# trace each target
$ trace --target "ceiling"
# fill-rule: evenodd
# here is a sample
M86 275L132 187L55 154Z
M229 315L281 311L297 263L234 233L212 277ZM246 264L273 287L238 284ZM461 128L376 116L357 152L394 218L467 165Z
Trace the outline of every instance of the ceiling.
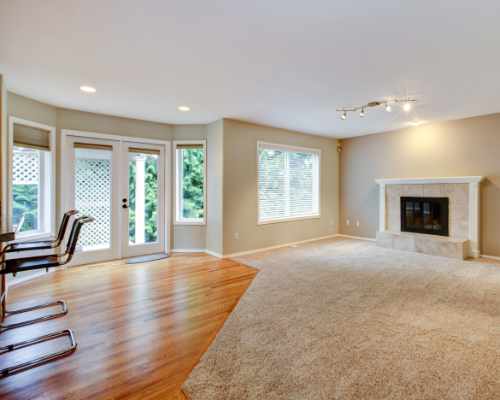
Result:
M0 73L5 75L9 90L58 106L169 123L207 123L223 117L234 118L321 135L347 137L396 129L412 121L436 121L500 112L500 2L496 0L422 0L416 1L374 0L210 0L105 0L0 0ZM334 109L407 94L419 100L409 115L398 109L389 114L382 108L369 110L364 118L353 114L345 121L340 120ZM79 91L81 85L96 86L97 94L89 95ZM182 113L177 110L178 105L190 105L191 112Z

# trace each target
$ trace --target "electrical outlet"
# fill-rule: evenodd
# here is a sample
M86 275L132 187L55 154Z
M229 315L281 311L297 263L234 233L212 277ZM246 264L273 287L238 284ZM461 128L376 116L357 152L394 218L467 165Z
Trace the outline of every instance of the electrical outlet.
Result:
M350 219L347 219L346 221L346 225L349 226L350 224Z
M235 232L234 235L235 240L239 240L239 232Z
M358 219L356 222L356 227L359 227L360 226L360 222Z

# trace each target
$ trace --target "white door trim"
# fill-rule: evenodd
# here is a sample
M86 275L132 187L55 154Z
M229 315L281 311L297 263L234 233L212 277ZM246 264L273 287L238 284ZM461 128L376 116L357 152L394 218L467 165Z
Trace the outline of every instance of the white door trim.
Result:
M61 170L59 182L59 193L60 207L59 214L62 215L67 207L69 200L69 192L62 190L64 182L68 182L68 178L70 161L68 152L65 152L67 144L68 137L78 137L82 138L108 140L120 142L130 142L161 145L165 146L164 157L164 213L165 217L164 230L164 236L165 250L168 254L171 250L171 201L172 197L171 190L171 141L118 135L65 129L61 129Z
M128 160L129 148L136 147L140 149L159 150L160 154L158 161L158 179L162 180L158 195L159 203L164 204L166 191L164 178L166 159L166 146L155 144L143 143L137 140L131 141L121 141L121 159L120 163L123 169L121 172L121 179L123 183L121 187L122 193L120 193L120 198L127 198L130 203L128 181L129 177ZM163 222L166 221L166 210L160 207L158 215L158 242L156 243L137 245L130 245L128 242L129 232L128 234L129 218L128 213L121 213L121 231L123 237L121 243L122 248L121 253L122 258L127 258L137 256L162 252L166 250L165 231L161 227L167 225Z

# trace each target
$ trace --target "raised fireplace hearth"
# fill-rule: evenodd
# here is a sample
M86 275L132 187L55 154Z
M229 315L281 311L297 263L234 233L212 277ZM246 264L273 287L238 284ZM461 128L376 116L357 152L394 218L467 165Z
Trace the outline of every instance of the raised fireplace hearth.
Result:
M466 176L462 177L426 178L376 179L379 186L379 229L377 233L377 244L384 247L396 249L457 258L477 257L480 255L479 230L480 184L484 177L478 176Z
M401 231L444 236L449 236L449 198L445 197L408 197L402 196L400 201L401 205Z

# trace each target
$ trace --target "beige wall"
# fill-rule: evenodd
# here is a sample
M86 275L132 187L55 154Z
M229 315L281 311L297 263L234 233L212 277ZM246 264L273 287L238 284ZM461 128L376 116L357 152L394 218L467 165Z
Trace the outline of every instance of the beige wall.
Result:
M8 93L8 114L14 116L56 127L57 131L57 166L56 175L60 177L61 130L66 129L143 138L166 140L179 139L204 139L206 135L206 127L202 125L194 125L176 126L139 120L78 111L55 107L12 93ZM191 226L172 226L171 233L171 245L173 249L205 249L205 227ZM59 196L56 196L57 215L59 215ZM56 191L58 194L61 186L59 179L57 179ZM174 205L173 198L171 204Z
M223 192L224 188L223 183L223 138L224 120L219 120L207 126L207 218L206 249L218 254L223 254Z
M223 205L223 253L228 254L330 235L337 233L338 215L339 156L336 149L337 141L332 139L231 120L224 119L224 134ZM259 225L257 223L257 143L261 141L321 149L321 218L298 221ZM239 233L239 240L234 236Z
M68 129L146 138L169 140L184 140L207 139L207 226L185 226L171 224L172 249L208 249L219 254L227 254L335 234L338 226L339 160L336 140L231 120L220 120L208 125L168 125L65 109L50 106L9 92L8 99L8 113L12 115L57 127L58 144L57 171L60 171L60 133L62 129ZM321 149L321 218L308 220L262 225L257 225L257 180L256 145L259 140ZM176 177L172 175L172 189ZM239 233L239 239L235 239L235 233Z
M481 228L482 254L500 256L500 114L492 115L426 125L397 131L342 140L341 167L341 222L340 229L341 233L374 238L378 225L378 188L373 179L380 178L434 177L482 175L487 177L487 181L482 185L481 196ZM346 226L346 219L351 219L351 226ZM356 220L360 221L359 229L355 224Z

